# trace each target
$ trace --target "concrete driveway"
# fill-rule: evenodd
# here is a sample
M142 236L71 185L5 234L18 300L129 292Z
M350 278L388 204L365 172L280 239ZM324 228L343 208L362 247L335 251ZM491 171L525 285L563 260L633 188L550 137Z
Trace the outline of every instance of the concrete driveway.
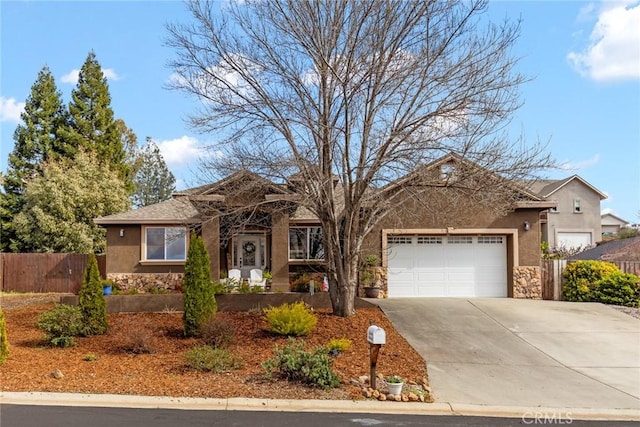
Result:
M500 406L612 409L640 410L640 320L601 304L504 299L399 298L376 301L397 329L426 360L431 385L437 402Z

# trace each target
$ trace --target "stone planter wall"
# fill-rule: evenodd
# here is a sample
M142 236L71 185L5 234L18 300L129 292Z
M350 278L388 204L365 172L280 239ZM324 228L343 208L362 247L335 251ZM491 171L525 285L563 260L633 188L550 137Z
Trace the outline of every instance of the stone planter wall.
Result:
M534 299L542 299L542 290L541 271L540 267L535 266L525 267L519 266L521 267L514 267L513 274L513 298Z
M140 293L148 293L156 291L172 292L181 291L183 277L183 273L108 273L107 278L115 283L114 287L125 294L133 289Z

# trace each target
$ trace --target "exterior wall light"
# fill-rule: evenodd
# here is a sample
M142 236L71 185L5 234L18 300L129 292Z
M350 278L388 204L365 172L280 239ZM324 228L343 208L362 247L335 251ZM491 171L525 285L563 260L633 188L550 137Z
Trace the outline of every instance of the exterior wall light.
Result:
M525 231L529 231L530 229L530 223L527 221L525 221L524 224L524 229Z
M119 235L121 238L124 237L124 230L122 227L119 232Z

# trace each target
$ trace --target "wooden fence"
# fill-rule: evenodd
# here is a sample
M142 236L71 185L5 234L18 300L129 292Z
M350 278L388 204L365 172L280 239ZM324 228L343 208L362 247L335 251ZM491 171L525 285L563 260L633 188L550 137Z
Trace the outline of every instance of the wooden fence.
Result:
M4 291L45 293L49 292L77 294L81 285L88 258L87 254L33 253L0 253L0 290ZM102 277L105 278L106 264L106 256L97 256L98 264Z
M564 283L562 274L564 269L569 261L565 260L542 260L541 263L542 289L543 299L548 300L562 300L562 288ZM636 261L621 261L617 262L611 262L619 267L622 272L640 275L640 262Z

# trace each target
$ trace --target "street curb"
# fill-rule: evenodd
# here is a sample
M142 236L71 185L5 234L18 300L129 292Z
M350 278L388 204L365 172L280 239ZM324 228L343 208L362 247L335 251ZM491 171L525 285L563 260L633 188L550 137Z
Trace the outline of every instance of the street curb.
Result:
M497 406L449 403L443 402L430 403L362 401L332 400L290 400L247 398L195 398L125 395L97 394L47 393L41 392L0 392L0 404L25 405L134 408L143 409L215 410L248 411L317 412L368 413L391 414L475 416L515 418L534 420L557 420L561 419L584 420L640 421L640 409L559 408L547 407L531 407Z

